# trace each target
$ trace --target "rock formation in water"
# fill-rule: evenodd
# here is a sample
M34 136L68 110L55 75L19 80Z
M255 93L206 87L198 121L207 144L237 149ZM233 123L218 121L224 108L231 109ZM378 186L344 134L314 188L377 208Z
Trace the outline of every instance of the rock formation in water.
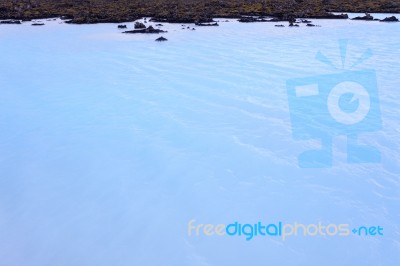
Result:
M359 16L352 19L353 20L358 20L373 21L374 19L374 17L368 13L365 13L365 16Z
M145 29L146 27L146 25L145 24L140 22L136 22L134 25L134 28L137 29Z
M135 34L139 33L148 34L155 34L167 32L160 29L156 29L152 26L147 27L149 28L141 29L137 29L129 31L125 31L122 33L131 34Z
M19 20L3 20L5 21L0 21L0 24L21 24L21 21Z
M155 40L159 42L167 41L168 40L164 37L160 37Z
M393 16L389 17L386 17L386 18L379 21L383 22L399 22L399 18L398 20L397 17Z

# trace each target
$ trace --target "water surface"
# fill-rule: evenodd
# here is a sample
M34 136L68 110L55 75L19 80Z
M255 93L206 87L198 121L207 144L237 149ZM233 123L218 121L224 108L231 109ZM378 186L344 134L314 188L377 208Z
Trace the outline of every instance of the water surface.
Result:
M45 27L32 27L29 22L22 25L0 25L0 256L4 265L69 265L295 265L397 265L400 260L400 182L399 93L400 24L343 20L313 20L320 27L276 28L273 23L256 23L220 22L220 27L195 27L195 31L183 29L181 25L164 25L169 42L159 43L153 41L160 35L124 35L118 30L116 24L69 25L47 20ZM314 59L319 50L337 64L341 65L338 42L346 38L349 42L345 69L368 48L375 54L357 69L376 69L381 105L382 131L365 134L360 140L378 147L382 155L382 162L377 164L346 164L346 140L343 136L334 140L334 160L332 169L299 169L297 155L309 147L309 142L293 140L286 88L287 79L341 72ZM384 237L294 237L285 241L271 237L257 238L247 241L242 237L188 237L187 228L191 218L198 223L264 222L339 223L384 227ZM131 30L134 23L126 23Z

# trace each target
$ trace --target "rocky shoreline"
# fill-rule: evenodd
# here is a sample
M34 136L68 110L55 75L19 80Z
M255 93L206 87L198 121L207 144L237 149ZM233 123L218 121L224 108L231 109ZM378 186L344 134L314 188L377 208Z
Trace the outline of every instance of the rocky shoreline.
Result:
M309 27L321 27L318 25L314 25L310 19L350 19L347 14L338 14L340 15L331 14L326 16L319 16L306 18L302 17L298 18L292 15L283 17L248 16L244 16L237 18L232 18L241 23L259 23L263 22L270 23L278 23L287 22L289 27L299 27L301 23ZM139 33L164 33L168 32L152 26L147 27L144 23L148 23L147 22L147 18L140 18L134 21L136 21L134 25L134 30L123 31L123 33L128 33L132 34ZM390 16L383 19L374 18L371 14L365 12L365 15L352 18L350 20L358 21L398 22L400 21L396 16ZM219 20L217 21L212 18L209 19L196 21L188 20L183 21L179 19L179 23L186 29L184 24L193 24L200 27L209 26L219 26ZM19 25L25 22L32 22L31 26L41 26L46 25L40 21L30 20L8 19L0 20L0 24L13 25ZM161 27L164 25L157 22L178 23L178 21L174 20L155 18L150 18L148 21L156 23L154 26ZM69 19L61 16L60 19L69 24L82 24L80 23L75 23L73 19ZM127 25L123 24L117 26L118 29L127 29ZM286 27L282 24L276 24L275 27ZM47 21L56 20L55 18L46 18ZM117 21L104 22L107 23L121 23ZM230 22L228 20L221 22ZM131 21L122 21L125 22L133 22ZM143 19L143 22L138 21ZM191 29L195 31L195 28Z
M233 1L215 0L145 0L139 1L117 0L110 1L106 0L1 0L0 4L0 20L11 19L18 21L27 21L35 19L42 19L52 17L62 17L69 24L120 23L135 21L144 17L152 17L152 21L163 23L190 23L207 24L212 23L213 18L233 18L238 19L242 22L267 22L288 21L293 18L328 19L348 19L347 15L333 15L333 11L341 10L345 12L394 13L400 13L400 3L389 0L366 1L360 0L333 0L318 1L304 0L300 1L292 0L237 0ZM248 17L258 17L254 21ZM273 21L264 18L273 17Z

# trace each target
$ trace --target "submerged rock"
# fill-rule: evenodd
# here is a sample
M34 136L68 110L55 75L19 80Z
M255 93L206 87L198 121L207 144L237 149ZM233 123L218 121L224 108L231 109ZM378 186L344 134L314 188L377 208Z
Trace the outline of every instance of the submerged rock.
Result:
M275 27L285 27L285 26L281 24L279 25L275 25Z
M138 29L129 31L122 32L124 33L131 34L142 33L155 34L167 32L160 29L156 29L151 26L147 27L149 28L142 29Z
M389 17L386 17L386 18L379 21L383 22L399 22L399 18L398 20L397 17L393 16Z
M5 21L0 21L0 24L21 24L21 21L19 20L3 20Z
M43 26L46 24L42 23L33 23L32 26Z
M169 40L162 36L158 38L154 41L160 42L167 41Z
M118 25L118 29L125 29L128 27L125 25Z

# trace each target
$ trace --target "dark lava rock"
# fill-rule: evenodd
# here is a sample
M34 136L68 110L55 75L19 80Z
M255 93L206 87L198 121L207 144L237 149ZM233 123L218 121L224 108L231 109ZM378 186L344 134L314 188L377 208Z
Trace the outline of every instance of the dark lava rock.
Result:
M279 25L275 25L275 27L285 27L285 26L281 24Z
M197 30L194 28L192 28L192 31Z
M305 26L311 27L315 27L316 25L309 23Z
M142 29L138 29L130 31L126 31L122 33L134 34L139 33L155 34L167 32L159 29L155 29L151 26L147 27L149 28Z
M379 21L384 22L399 22L399 18L398 20L397 17L393 16L389 17L387 17L384 19Z
M353 18L352 20L359 20L372 21L374 20L373 16L368 13L365 13L365 16L362 16L361 18L361 16Z
M125 25L118 25L118 29L125 29L128 27Z
M165 26L162 24L156 24L156 26L160 26L158 27Z
M290 22L289 27L300 27L298 26L300 25L291 23Z
M0 21L0 24L21 24L21 21L19 20L8 20L4 21Z
M344 13L335 15L337 14L327 13L329 14L321 15L311 16L307 16L307 18L316 19L349 19L348 14L344 14Z
M134 28L137 29L146 29L146 27L143 23L139 22L137 22L134 24Z
M156 41L161 42L165 41L169 41L164 37L160 37L155 40Z
M304 19L306 20L301 19L301 21L300 19L301 23L312 23L312 21L308 20Z
M32 26L43 26L46 24L42 23L33 23Z
M220 25L216 22L214 23L195 23L196 26L218 26Z

